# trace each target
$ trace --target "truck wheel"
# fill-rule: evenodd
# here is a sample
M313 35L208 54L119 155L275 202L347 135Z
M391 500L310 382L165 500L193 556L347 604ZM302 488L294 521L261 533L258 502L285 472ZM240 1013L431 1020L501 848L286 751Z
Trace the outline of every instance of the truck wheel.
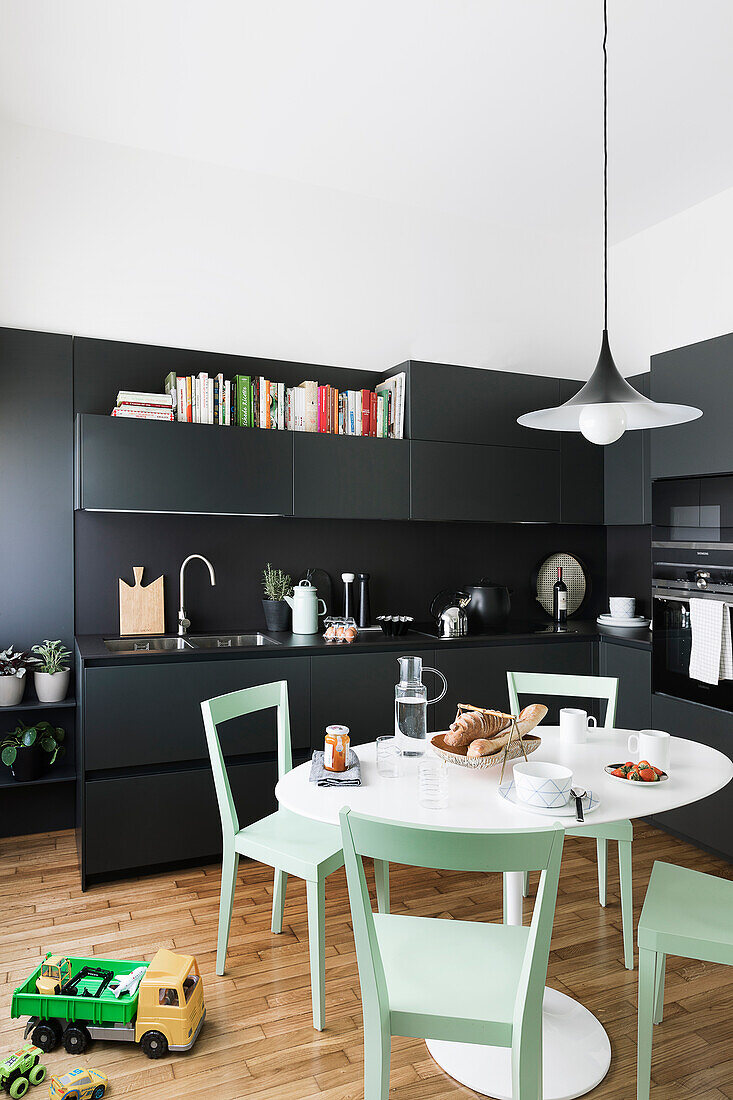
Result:
M11 1085L9 1090L9 1094L12 1100L18 1100L28 1092L29 1086L29 1082L27 1078L22 1076L15 1079Z
M31 1038L34 1045L38 1047L45 1053L52 1052L58 1046L61 1039L61 1027L56 1021L47 1021L38 1024L33 1030Z
M164 1035L158 1031L153 1030L145 1033L142 1037L140 1043L141 1048L148 1058L153 1059L158 1059L166 1056L168 1052L168 1042Z
M90 1041L90 1037L86 1028L79 1025L69 1025L63 1035L63 1041L66 1052L70 1054L83 1054L88 1048Z
M46 1065L38 1064L33 1067L28 1075L29 1077L30 1084L35 1085L42 1083L46 1076L47 1072Z

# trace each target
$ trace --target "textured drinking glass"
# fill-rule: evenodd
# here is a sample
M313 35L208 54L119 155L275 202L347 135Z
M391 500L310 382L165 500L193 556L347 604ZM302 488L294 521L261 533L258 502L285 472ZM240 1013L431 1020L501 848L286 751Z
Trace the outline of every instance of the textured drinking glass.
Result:
M419 803L424 809L439 810L447 808L448 802L448 768L446 763L433 755L427 753L419 760L418 769L418 791Z
M386 778L398 778L400 774L401 754L397 739L394 735L386 735L376 738L376 749L377 771L380 776Z

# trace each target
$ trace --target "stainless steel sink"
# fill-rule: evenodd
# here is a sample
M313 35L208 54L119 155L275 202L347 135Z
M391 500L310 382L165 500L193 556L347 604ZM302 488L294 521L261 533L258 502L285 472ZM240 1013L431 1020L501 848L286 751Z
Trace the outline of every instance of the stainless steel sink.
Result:
M194 648L211 648L215 649L226 648L240 648L256 646L277 645L282 644L259 632L244 634L233 634L191 635L188 640Z
M150 637L143 636L115 639L104 639L104 644L108 651L115 653L128 653L190 650L194 648L187 639L176 636L160 636Z

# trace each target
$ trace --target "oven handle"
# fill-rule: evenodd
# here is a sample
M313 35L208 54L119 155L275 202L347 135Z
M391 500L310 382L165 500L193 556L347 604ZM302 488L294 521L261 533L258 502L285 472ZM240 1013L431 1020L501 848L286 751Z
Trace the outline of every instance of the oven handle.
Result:
M690 596L681 596L666 594L652 593L652 599L659 599L667 601L682 602L686 603L689 602Z

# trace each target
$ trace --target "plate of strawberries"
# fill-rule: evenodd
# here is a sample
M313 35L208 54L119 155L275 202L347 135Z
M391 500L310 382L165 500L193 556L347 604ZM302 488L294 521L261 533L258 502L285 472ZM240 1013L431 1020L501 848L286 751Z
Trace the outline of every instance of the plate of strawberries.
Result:
M644 759L637 763L630 761L624 763L612 764L607 765L604 769L606 773L617 779L638 783L654 783L667 781L669 777L665 772L657 768Z

